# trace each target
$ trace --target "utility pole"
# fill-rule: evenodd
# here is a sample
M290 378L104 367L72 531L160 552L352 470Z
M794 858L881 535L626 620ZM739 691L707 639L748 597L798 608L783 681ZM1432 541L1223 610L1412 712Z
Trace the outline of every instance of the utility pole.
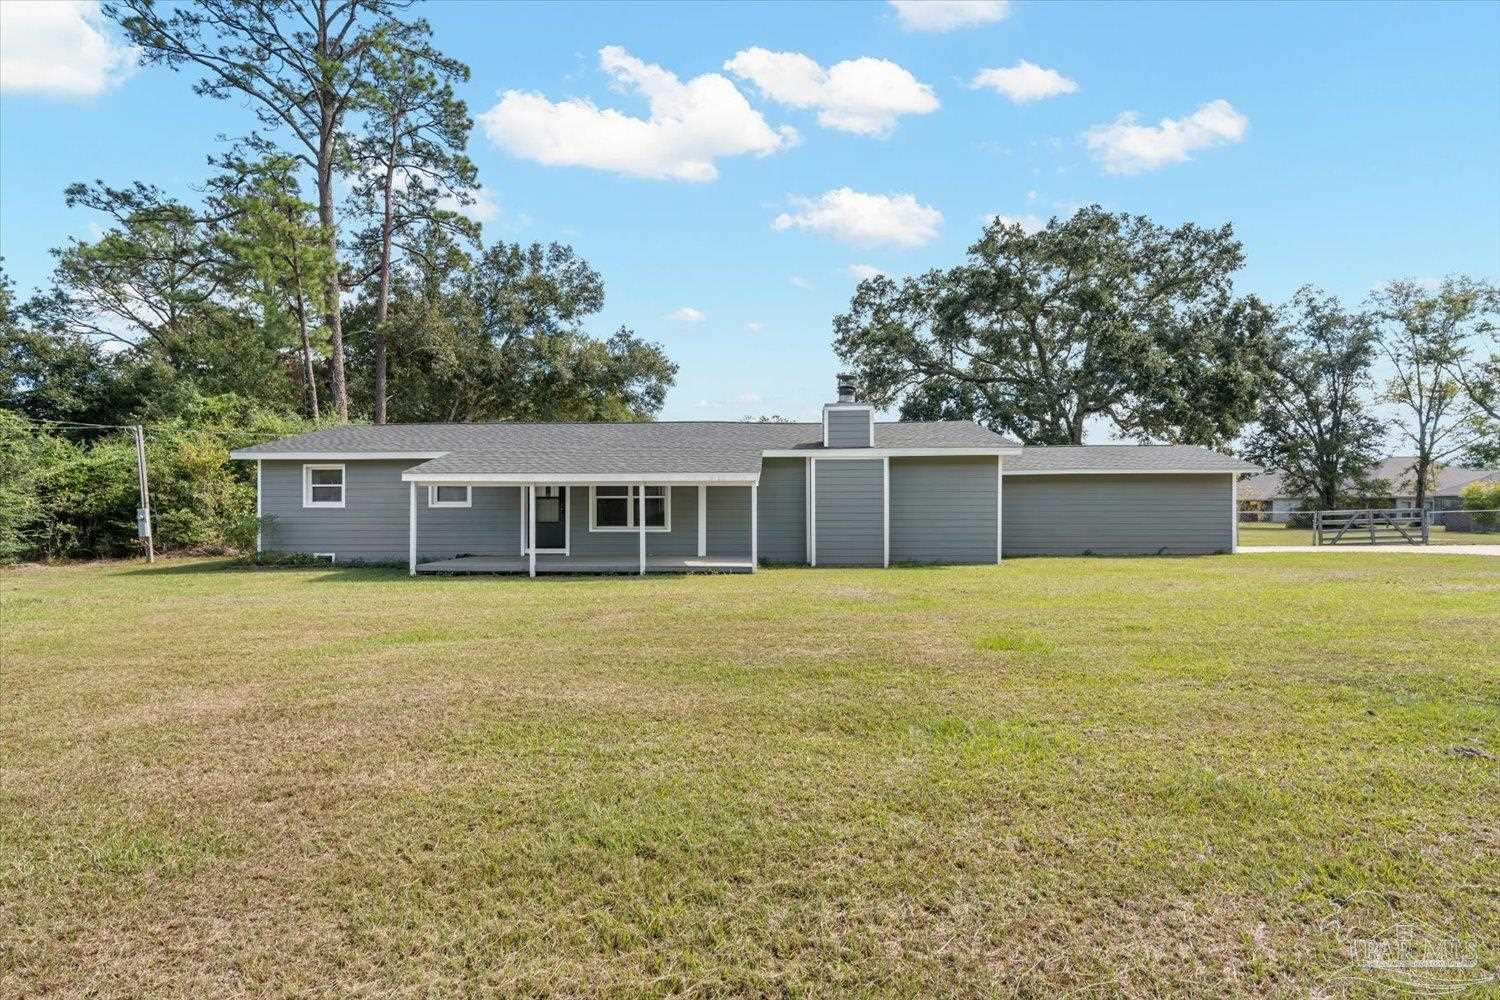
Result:
M137 534L145 543L148 562L154 562L154 545L152 535L150 511L150 500L144 435L142 425L134 425L133 432L138 469L140 504L137 515Z

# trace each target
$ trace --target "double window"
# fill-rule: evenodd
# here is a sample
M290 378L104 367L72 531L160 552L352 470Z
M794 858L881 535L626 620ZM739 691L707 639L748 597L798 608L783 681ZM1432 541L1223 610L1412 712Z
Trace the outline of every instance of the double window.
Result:
M643 523L647 531L662 532L670 531L671 504L669 487L646 485L642 496L642 486L590 486L590 530L598 532L619 531L638 531Z
M467 508L472 506L471 486L430 485L429 490L429 508Z
M309 464L303 466L303 507L308 508L334 508L341 509L345 507L345 466L341 464Z

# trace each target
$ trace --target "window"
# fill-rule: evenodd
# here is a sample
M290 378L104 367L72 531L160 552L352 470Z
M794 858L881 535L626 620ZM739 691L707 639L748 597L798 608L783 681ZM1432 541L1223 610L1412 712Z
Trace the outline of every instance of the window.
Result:
M472 506L471 486L462 486L432 485L429 489L429 508L454 507L452 508L467 508Z
M670 532L670 488L663 486L645 486L643 498L640 486L598 486L590 488L590 530L598 532L617 531L637 531L643 522L647 531Z
M310 464L303 466L303 507L308 508L345 508L345 466L341 464L333 465L322 465Z

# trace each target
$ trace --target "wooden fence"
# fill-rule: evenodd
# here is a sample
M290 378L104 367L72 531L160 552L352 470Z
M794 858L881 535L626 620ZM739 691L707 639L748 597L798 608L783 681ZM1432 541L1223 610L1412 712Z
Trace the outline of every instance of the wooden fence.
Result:
M1317 511L1313 513L1314 545L1359 544L1428 544L1430 532L1430 516L1425 510L1409 509L1377 509Z

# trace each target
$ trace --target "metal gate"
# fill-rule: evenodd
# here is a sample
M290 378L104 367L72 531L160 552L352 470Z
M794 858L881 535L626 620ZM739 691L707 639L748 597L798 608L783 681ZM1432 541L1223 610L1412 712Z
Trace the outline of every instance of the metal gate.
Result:
M1416 509L1364 509L1360 510L1334 510L1314 512L1314 545L1359 544L1375 545L1384 544L1429 544L1430 519L1425 511Z

